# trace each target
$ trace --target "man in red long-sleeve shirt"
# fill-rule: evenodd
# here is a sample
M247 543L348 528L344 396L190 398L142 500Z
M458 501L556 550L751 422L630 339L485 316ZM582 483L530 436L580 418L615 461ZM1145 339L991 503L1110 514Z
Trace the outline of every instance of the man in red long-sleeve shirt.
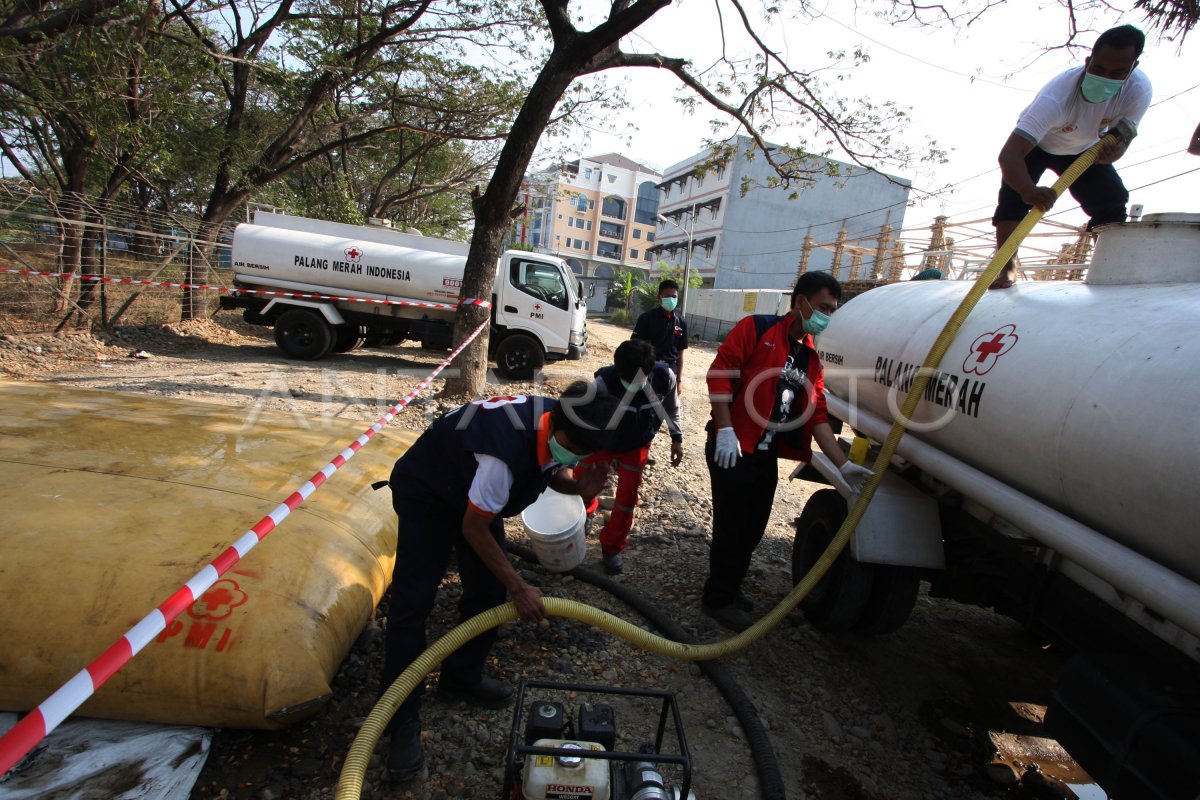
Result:
M741 631L753 624L752 604L739 589L769 520L778 478L778 457L808 462L813 439L853 486L862 486L872 472L847 461L828 422L824 393L823 369L811 336L824 330L841 297L841 286L830 273L812 272L801 275L792 293L790 313L781 317L753 316L740 320L721 345L707 376L712 413L705 453L711 480L713 517L709 575L702 594L702 611L727 629Z

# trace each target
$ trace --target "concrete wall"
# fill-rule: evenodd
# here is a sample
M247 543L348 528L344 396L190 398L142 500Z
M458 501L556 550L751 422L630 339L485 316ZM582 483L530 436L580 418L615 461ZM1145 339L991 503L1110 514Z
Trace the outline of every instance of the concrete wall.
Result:
M687 300L687 317L690 337L714 341L718 340L742 318L752 314L766 314L783 315L789 310L791 286L784 290L745 290L689 289Z

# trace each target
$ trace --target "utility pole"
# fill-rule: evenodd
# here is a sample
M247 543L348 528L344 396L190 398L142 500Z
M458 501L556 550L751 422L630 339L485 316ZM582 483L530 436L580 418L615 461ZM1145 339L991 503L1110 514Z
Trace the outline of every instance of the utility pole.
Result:
M694 201L689 208L689 226L685 229L678 223L660 214L656 217L663 222L672 224L687 236L683 274L683 279L680 290L680 298L679 307L681 316L686 318L688 288L690 283L690 267L694 228L696 205Z

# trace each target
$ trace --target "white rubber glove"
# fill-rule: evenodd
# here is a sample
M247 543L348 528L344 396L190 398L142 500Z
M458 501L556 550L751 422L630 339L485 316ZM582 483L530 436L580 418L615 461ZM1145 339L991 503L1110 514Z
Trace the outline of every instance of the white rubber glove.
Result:
M872 470L848 461L841 466L839 471L848 484L850 488L853 498L856 498L866 486L873 474Z
M736 435L732 427L718 428L716 435L714 454L714 460L719 467L726 468L734 467L741 453L740 446Z

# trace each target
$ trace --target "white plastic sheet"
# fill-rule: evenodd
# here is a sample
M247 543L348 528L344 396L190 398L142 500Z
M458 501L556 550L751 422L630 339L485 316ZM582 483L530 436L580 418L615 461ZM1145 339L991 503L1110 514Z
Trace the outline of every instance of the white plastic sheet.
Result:
M132 722L82 719L64 722L5 777L0 778L0 800L32 800L51 797L57 800L187 800L207 757L211 741L211 731L205 728ZM15 724L16 714L0 714L0 733Z

